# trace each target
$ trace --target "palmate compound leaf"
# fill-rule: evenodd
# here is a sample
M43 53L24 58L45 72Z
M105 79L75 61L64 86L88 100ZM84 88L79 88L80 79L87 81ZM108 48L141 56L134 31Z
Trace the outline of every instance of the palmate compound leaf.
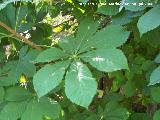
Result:
M160 83L160 66L157 68L151 73L149 85L154 85L158 83Z
M96 48L115 48L120 46L126 42L128 37L129 37L129 32L124 30L124 28L122 26L118 25L110 25L96 33L95 35L87 39L86 41L81 48L81 52L85 51L93 47Z
M34 88L38 95L38 97L42 97L43 96L59 85L61 81L62 80L65 73L65 70L68 66L70 62L66 61L62 62L61 62L53 64L54 65L49 64L40 69L34 76L33 78L33 82Z
M55 120L57 117L58 119L58 117L60 113L60 107L58 103L48 98L44 97L40 98L39 100L33 99L30 101L26 108L26 109L21 118L21 120L44 120L45 115L46 116L50 118L52 119L50 120Z
M96 93L97 89L97 85L96 81L92 76L91 72L90 71L86 65L80 62L74 62L71 66L69 71L67 73L65 79L65 91L66 95L72 102L77 104L79 105L87 108L91 102L93 98Z
M35 60L35 62L38 62L36 63L41 62L49 62L60 59L66 56L66 55L61 49L53 47L54 48L50 48L43 51L39 54Z
M159 26L160 26L160 20L159 22L160 16L160 6L155 7L153 8L142 16L140 18L137 24L138 28L140 32L141 36L145 33L154 29Z
M110 72L123 69L128 69L127 59L126 58L122 51L118 49L112 48L114 49L100 49L83 54L80 56L85 62L89 62L92 66L101 71L108 72Z

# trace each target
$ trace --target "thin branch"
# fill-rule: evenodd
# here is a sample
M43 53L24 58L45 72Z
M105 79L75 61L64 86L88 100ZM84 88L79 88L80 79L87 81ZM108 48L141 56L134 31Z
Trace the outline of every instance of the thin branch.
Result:
M38 50L41 50L41 47L37 46L37 45L26 38L22 36L14 30L10 28L10 27L5 24L1 22L0 21L0 26L1 26L7 30L15 36L20 39L20 41L25 43Z

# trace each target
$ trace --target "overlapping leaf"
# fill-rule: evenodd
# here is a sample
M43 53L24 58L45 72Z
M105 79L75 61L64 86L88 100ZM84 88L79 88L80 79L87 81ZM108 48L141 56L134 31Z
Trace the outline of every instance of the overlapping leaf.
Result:
M21 118L21 120L44 120L44 117L47 117L51 119L55 119L58 118L58 117L60 113L60 107L58 103L54 101L49 99L50 98L43 97L45 98L41 98L39 101L35 99L32 99L27 106L27 107Z
M77 104L79 105L87 108L91 102L93 98L96 93L97 88L97 84L90 71L87 67L87 66L80 62L74 62L71 66L70 70L67 73L65 79L65 91L66 95L72 102Z
M160 83L160 67L159 67L155 69L152 73L150 77L150 80L149 85L154 85L158 83Z
M61 49L57 48L49 48L49 49L42 51L37 57L35 61L36 62L48 62L60 59L66 56L65 54Z
M153 120L159 120L160 118L160 110L157 110L154 115Z
M141 36L145 33L154 29L159 26L160 26L160 20L159 22L160 16L160 6L155 7L153 8L142 16L140 18L137 24L138 28L140 32Z
M13 102L6 104L2 111L0 113L0 120L16 120L21 117L21 116L25 110L26 109L27 101L23 102Z
M125 31L123 27L118 25L110 25L108 26L95 34L93 37L89 38L87 42L83 45L83 47L81 51L83 51L92 47L99 48L113 48L118 47L125 43L126 42L128 37L129 37L129 32ZM105 37L102 37L103 36Z
M125 56L124 55L121 50L115 49L100 49L98 50L97 50L89 52L86 53L81 55L81 57L84 61L89 62L92 66L101 71L110 72L123 69L127 69L128 67L127 60Z
M30 98L31 97L31 93L25 89L21 87L11 87L7 89L5 96L5 100L10 101L14 101L12 102L18 101L16 102L20 101L24 101Z
M52 65L50 64L49 64L42 68L35 74L33 78L33 82L34 88L37 93L39 97L41 97L46 94L53 89L58 86L63 78L63 75L64 77L66 67L68 67L69 63L70 62L65 61L64 62L60 62Z
M126 108L124 108L120 106L115 102L110 102L107 104L106 105L104 112L104 118L108 120L127 120L129 116L129 113Z
M93 35L96 31L98 27L99 24L98 21L94 20L93 19L92 17L88 17L86 18L80 23L76 36L76 41L75 39L76 43L76 48L75 46L77 52L79 49L83 49L83 44L85 44L88 39L92 36L93 36Z

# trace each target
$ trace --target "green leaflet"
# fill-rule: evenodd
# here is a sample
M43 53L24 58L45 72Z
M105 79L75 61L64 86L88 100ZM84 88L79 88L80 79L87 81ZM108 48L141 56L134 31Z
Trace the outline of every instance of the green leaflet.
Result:
M155 7L153 8L142 16L140 18L137 24L139 31L141 36L145 33L154 29L160 25L160 20L159 22L160 16L160 6Z
M46 116L52 119L54 119L58 118L58 117L60 113L60 107L58 103L48 98L44 97L38 100L34 99L31 100L27 106L27 107L21 118L21 120L44 120L43 118Z
M76 36L76 45L75 49L76 47L76 53L79 49L83 49L83 44L85 44L90 37L93 36L93 35L96 31L98 29L98 25L99 25L98 21L94 21L92 17L87 17L80 23Z
M126 3L129 3L129 5L126 5L125 8L127 10L134 11L134 12L143 10L147 7L148 1L149 0L125 0ZM135 3L136 3L136 5L132 4ZM143 5L141 5L142 3L143 1ZM144 5L145 4L147 5Z
M97 50L85 53L80 56L84 61L89 62L92 66L101 71L108 72L110 72L123 69L128 69L127 59L126 58L122 52L121 50L117 49L99 49Z
M7 8L3 8L5 9L1 11L0 17L0 21L6 24L10 27L14 29L16 24L16 11L15 7L11 4L9 4L5 7ZM2 33L5 32L3 33L8 33L6 32L2 29ZM5 17L4 15L5 13ZM6 20L7 18L7 22Z
M7 86L14 85L17 81L12 77L14 76L9 76L5 77L0 77L0 84L1 88L3 86Z
M152 118L149 114L145 113L133 113L135 114L131 115L131 119L129 120L152 120Z
M119 10L119 6L114 4L115 5L109 5L109 3L113 3L120 2L119 0L102 0L101 4L102 2L102 4L106 3L106 5L100 5L100 6L97 11L99 13L101 13L105 15L114 15L118 14ZM103 1L104 1L104 2L103 3Z
M25 110L26 109L27 101L23 102L11 102L5 105L5 106L1 112L0 113L0 120L16 120L21 117L21 116Z
M28 46L26 46L28 45L24 46L20 49L19 54L19 59L21 59L26 55L28 50Z
M106 105L104 112L104 118L108 120L127 120L129 116L129 113L126 108L124 108L118 105L118 103L114 102L110 102L107 104Z
M54 48L50 48L43 51L39 54L35 60L35 62L38 62L36 63L41 62L49 62L60 59L66 56L65 54L61 49L53 47Z
M16 12L17 12L17 15L15 15L19 17L16 18L16 23L15 30L18 32L23 32L29 29L30 29L30 23L22 23L23 20L25 20L25 18L28 13L28 7L24 5L23 5L19 7Z
M110 25L103 29L97 32L96 31L98 26L98 22L93 20L92 18L88 18L84 19L80 25L80 26L77 33L76 38L73 38L72 36L64 38L61 41L60 39L59 45L65 52L72 53L80 53L89 50L93 47L98 48L113 48L121 46L122 44L126 42L126 41L129 36L129 32L125 31L123 27L119 25ZM101 37L104 36L106 37Z
M72 36L68 36L66 37L61 39L58 44L63 50L65 53L69 54L73 54L75 51L76 42L75 44L75 38L71 35Z
M80 62L75 62L71 65L70 69L67 73L65 79L65 91L66 95L72 102L77 104L79 105L87 108L90 104L93 98L96 93L97 89L97 84L94 78L93 78L91 73L87 66Z
M159 120L160 118L160 110L157 110L154 115L153 120Z
M160 66L158 67L151 73L149 85L154 85L158 83L160 83Z
M9 73L9 77L12 77L14 79L11 81L18 81L21 75L23 74L27 76L28 77L33 77L33 76L36 72L36 66L32 63L28 61L24 60L18 60L20 61L16 61L16 66L15 64L14 69L13 67Z
M22 47L22 48L19 53L19 60L15 61L11 61L6 64L3 68L3 72L8 74L9 75L0 77L0 86L6 86L13 85L19 80L21 75L23 74L27 77L29 78L34 76L33 75L36 73L36 67L32 62L35 58L39 52L40 51L34 50L32 52L32 50L27 53L28 49L28 48L29 47L26 46Z
M32 50L28 52L22 59L30 62L34 62L34 61L40 52L39 50Z
M5 100L10 101L14 101L12 102L17 101L23 101L29 99L31 97L31 93L24 88L16 86L17 87L11 87L6 90L5 99Z
M4 68L4 72L7 72L8 70L8 76L4 76L0 77L0 84L1 82L0 86L5 86L14 85L19 79L22 74L23 74L30 78L31 77L33 77L34 73L35 75L36 69L35 65L27 60L21 60L21 59L18 61L13 61Z
M16 30L18 32L23 32L30 29L31 26L28 26L32 23L27 22L29 23L22 23L23 19L24 21L26 17L28 12L28 7L25 5L19 6L21 7L15 8L16 7L12 4L8 4L10 3L18 1L30 1L31 3L31 0L9 0L7 1L6 1L0 4L0 9L1 13L0 17L0 21L7 24L8 25L12 28ZM2 10L1 11L1 7L6 7ZM4 15L5 14L7 15ZM4 32L5 34L5 31Z
M0 102L3 101L5 93L4 88L2 87L0 87Z
M160 87L155 87L151 88L151 96L154 101L158 103L160 103L160 93L159 95L160 91Z
M130 97L133 96L136 91L136 88L134 82L132 80L128 80L124 86L124 93L126 97Z
M86 3L90 0L79 0L81 2Z
M59 85L61 81L62 80L65 73L65 69L68 67L69 63L68 61L63 61L65 62L61 62L53 64L54 65L49 64L42 68L35 74L33 78L33 82L34 88L40 98L41 97L43 96Z
M129 32L125 31L123 27L118 25L110 25L108 26L95 34L94 36L88 39L88 43L87 41L86 43L83 47L81 51L86 51L84 50L88 49L92 47L99 48L113 48L121 46L122 44L126 42L128 37L129 37ZM102 37L103 36L105 37Z
M156 56L155 61L156 63L160 63L160 53Z
M28 51L28 46L26 46L28 45L24 46L20 49L19 54L19 60L22 61L27 61L31 63L33 63L33 62L36 58L40 52L40 50L31 50L33 49L29 50Z
M125 25L131 22L133 20L131 19L135 17L134 16L141 14L139 13L140 14L129 11L124 11L119 14L113 17L112 18L112 23L110 24L119 25Z
M17 62L16 71L17 73L14 74L24 74L29 77L33 77L33 76L36 72L36 66L32 63L26 60L21 60Z

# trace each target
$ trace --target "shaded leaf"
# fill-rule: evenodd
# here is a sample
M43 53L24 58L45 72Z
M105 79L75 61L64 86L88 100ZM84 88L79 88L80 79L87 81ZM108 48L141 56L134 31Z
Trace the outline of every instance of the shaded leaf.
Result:
M154 87L152 88L151 89L151 95L154 101L158 103L160 103L160 87Z
M30 92L25 89L21 87L11 87L7 89L6 92L5 96L5 100L10 101L21 101L26 100L31 97L31 96Z
M0 87L0 102L3 101L4 96L5 92L3 87Z
M141 36L145 33L154 29L160 25L160 20L159 22L160 16L160 6L155 7L153 8L142 16L140 18L137 24L138 28L140 32Z
M4 2L0 4L0 10L4 8L9 4L13 2L19 1L23 1L28 2L28 1L33 2L30 0L8 0L4 1Z
M151 73L149 85L154 85L158 83L160 83L160 66L157 68Z
M35 99L32 99L27 106L26 110L23 114L21 118L21 120L45 120L43 119L44 117L45 116L46 116L52 119L54 119L58 118L58 117L60 113L60 107L58 103L48 98L44 98L46 97L42 98L39 101Z
M126 108L124 108L118 105L118 103L114 102L108 102L110 103L106 104L104 112L104 118L108 120L127 120L129 116L129 113Z
M6 105L5 106L1 112L0 113L0 120L16 120L21 117L21 116L25 110L27 104L26 100L25 102L13 102L9 103Z
M160 110L157 110L154 115L153 120L159 120L160 118Z
M156 63L160 63L160 53L156 56L155 61Z
M127 10L134 11L134 12L143 10L147 7L148 1L149 0L125 0L126 3L129 3L129 5L125 5L125 9ZM141 5L142 3L143 1L143 5ZM135 4L136 4L136 5L135 6ZM146 4L146 5L145 6L145 4Z

